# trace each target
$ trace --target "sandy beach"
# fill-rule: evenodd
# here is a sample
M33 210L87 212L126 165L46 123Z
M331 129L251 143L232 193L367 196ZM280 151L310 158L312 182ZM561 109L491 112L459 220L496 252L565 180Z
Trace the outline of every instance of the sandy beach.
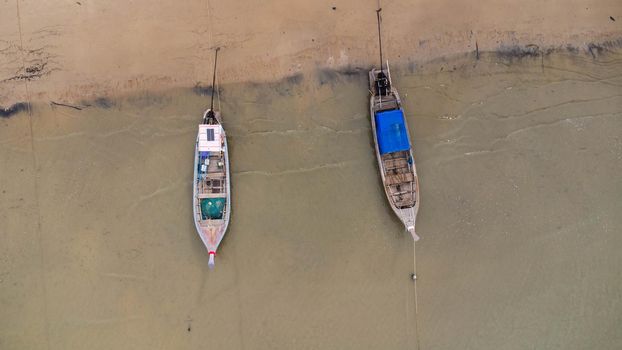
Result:
M361 67L366 69L377 62L376 1L293 1L277 0L256 2L217 1L213 0L181 2L170 0L159 1L156 7L148 0L95 2L91 1L50 1L42 2L18 0L0 2L0 106L7 107L17 102L49 100L71 102L104 95L109 96L137 90L191 86L209 82L214 47L222 47L219 73L220 83L271 81L320 68L340 69ZM412 65L442 56L475 51L476 45L480 51L511 50L517 47L535 46L543 50L553 47L572 47L585 52L592 43L619 46L622 35L622 6L618 0L586 1L552 0L543 4L541 0L506 1L485 0L476 3L464 1L395 0L382 2L385 52L394 65Z

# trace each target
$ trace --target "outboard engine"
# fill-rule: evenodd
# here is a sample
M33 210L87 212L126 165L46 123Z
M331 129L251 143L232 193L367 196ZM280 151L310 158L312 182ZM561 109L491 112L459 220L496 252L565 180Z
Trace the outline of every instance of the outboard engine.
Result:
M215 116L215 114L212 109L208 109L208 110L204 117L203 123L212 125L217 124L217 120Z
M376 94L379 95L383 96L388 95L389 92L391 88L389 79L388 78L382 70L378 75L376 81Z

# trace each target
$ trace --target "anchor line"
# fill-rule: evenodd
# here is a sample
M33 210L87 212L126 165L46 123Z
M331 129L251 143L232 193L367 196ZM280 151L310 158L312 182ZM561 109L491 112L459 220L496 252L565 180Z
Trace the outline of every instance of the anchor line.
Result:
M213 44L212 23L212 18L213 18L209 0L205 0L205 10L207 19L206 21L206 30L203 32L198 32L199 40L198 47L200 47L201 42L205 35L207 35L207 41L210 48ZM195 70L197 76L196 79L197 82L200 82L200 78L202 74L199 70ZM203 61L203 55L200 56L200 61Z
M415 322L414 326L416 345L416 350L420 350L420 343L418 329L418 302L417 285L416 252L416 244L417 243L413 242L413 262L414 296L414 308L415 314L414 318Z
M34 172L34 189L37 217L37 239L39 255L39 261L42 267L46 265L46 259L45 252L42 245L42 221L40 205L39 185L37 172L38 162L36 154L33 121L32 101L30 92L29 79L25 78L24 82L26 93L28 116L28 122L30 134L30 146L32 157L31 156ZM47 283L45 275L41 272L39 277L42 284L43 300L43 318L45 322L45 329L46 349L50 349L50 323L48 314L47 287ZM23 35L21 14L20 7L20 0L16 0L16 11L20 45L21 61L22 65L21 69L26 71L26 66L25 51L23 41Z

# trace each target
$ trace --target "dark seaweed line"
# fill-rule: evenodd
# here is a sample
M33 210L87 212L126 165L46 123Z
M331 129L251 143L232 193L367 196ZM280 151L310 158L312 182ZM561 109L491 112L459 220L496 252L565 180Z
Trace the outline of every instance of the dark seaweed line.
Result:
M0 117L5 118L9 118L16 114L20 113L21 112L30 110L31 107L29 103L25 102L18 102L6 108L0 106Z

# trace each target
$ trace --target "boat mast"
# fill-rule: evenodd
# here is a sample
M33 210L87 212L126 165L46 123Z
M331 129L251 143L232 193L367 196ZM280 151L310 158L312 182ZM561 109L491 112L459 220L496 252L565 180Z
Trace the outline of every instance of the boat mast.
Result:
M381 35L381 18L380 14L381 10L379 0L378 3L378 8L376 11L377 14L378 30L379 50L380 54L380 70L375 78L375 82L376 94L382 96L389 95L391 88L391 83L384 71ZM382 97L379 102L382 104ZM388 72L388 64L387 66L387 74Z
M204 123L208 123L206 122L211 119L215 119L215 115L213 110L214 106L214 97L216 88L215 84L216 74L217 62L218 52L220 49L218 46L215 51L215 56L213 74L212 88L211 95L211 102L210 109L209 111L204 119Z
M380 69L382 72L383 68L383 56L382 51L381 32L381 21L380 12L383 10L379 7L376 11L377 15L378 33L379 44L380 60Z

